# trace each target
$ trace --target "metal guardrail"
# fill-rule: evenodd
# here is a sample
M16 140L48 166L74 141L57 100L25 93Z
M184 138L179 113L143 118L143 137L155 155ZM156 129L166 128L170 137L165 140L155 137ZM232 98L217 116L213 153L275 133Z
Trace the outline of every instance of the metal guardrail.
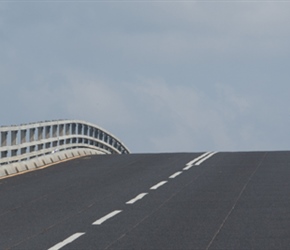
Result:
M78 150L77 152L88 152L91 154L126 154L130 153L128 149L121 141L111 134L103 129L93 124L87 122L76 120L58 120L54 121L47 121L35 123L7 126L0 126L0 171L2 166L34 160L41 157L57 153L72 152ZM63 157L57 157L60 159Z

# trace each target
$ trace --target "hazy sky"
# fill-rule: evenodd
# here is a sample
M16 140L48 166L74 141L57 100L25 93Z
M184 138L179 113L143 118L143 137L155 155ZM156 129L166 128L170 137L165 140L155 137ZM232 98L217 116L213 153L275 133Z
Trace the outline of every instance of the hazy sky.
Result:
M290 150L290 1L160 1L24 1L0 1L0 125L8 125L55 119L79 119L99 125L119 137L132 152L195 152L213 150L221 151L260 150Z

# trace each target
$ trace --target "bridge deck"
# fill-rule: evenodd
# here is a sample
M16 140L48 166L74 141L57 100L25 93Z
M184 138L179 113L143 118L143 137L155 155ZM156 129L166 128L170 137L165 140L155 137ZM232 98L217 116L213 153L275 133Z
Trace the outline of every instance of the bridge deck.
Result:
M203 154L191 153L169 154L143 154L92 156L82 158L11 178L0 180L0 249L146 249L287 249L290 245L290 152L242 152L240 153L217 153L213 155L203 155L199 161L192 161Z

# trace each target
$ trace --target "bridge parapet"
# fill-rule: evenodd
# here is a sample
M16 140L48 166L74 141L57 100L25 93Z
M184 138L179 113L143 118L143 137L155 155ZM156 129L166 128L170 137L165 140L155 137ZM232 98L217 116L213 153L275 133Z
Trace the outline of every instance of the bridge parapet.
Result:
M35 123L7 126L0 126L0 176L11 174L35 168L54 162L73 157L89 154L128 154L129 150L120 140L107 131L93 124L78 120L57 120L53 121L47 121Z

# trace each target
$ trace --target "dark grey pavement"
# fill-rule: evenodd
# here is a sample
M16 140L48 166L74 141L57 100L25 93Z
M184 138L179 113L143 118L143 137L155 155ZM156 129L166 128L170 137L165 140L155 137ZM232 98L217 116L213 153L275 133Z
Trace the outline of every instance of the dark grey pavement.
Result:
M290 152L235 152L231 153L217 153L206 159L198 165L185 165L204 153L154 154L140 154L85 157L14 177L0 180L0 249L173 249L290 249Z

